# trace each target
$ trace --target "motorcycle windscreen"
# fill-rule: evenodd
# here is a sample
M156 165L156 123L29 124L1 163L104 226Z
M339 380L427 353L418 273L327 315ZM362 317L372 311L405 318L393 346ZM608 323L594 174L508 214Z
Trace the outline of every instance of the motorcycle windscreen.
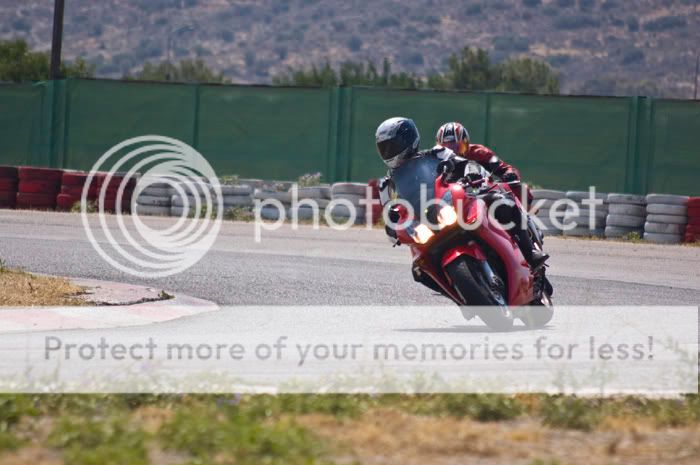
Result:
M412 206L416 215L420 215L421 201L421 186L425 186L425 199L429 201L435 198L434 184L437 177L437 167L440 162L436 157L428 156L418 157L407 160L399 167L392 171L392 178L398 198L406 201Z

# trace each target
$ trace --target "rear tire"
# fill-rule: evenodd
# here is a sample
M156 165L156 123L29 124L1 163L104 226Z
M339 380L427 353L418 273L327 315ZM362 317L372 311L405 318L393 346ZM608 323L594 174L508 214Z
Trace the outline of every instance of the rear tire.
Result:
M498 277L495 283L489 283L488 279L480 269L480 265L475 260L463 256L450 263L445 269L459 294L471 305L482 307L492 307L487 309L479 308L477 314L488 327L495 331L508 331L513 327L514 317L506 304L505 287Z

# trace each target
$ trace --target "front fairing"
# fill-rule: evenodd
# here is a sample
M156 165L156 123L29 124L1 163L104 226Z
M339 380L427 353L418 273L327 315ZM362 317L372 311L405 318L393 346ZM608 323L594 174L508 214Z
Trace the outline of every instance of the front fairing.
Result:
M433 156L428 155L412 158L407 160L399 167L392 171L392 178L397 197L411 205L416 216L420 216L421 208L427 201L435 198L435 191L434 187L437 176L437 168L440 160Z

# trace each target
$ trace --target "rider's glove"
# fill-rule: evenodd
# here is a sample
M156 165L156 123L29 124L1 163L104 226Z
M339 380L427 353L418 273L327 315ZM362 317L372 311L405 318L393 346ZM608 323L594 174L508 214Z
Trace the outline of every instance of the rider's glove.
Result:
M513 172L506 172L501 178L504 182L508 182L519 181L519 177Z
M437 167L437 174L439 175L448 174L453 172L455 168L455 164L451 159L447 159L440 162Z

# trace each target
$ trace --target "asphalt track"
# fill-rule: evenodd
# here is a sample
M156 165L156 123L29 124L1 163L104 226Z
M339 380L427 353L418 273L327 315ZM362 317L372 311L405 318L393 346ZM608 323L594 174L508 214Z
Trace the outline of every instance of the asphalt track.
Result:
M300 226L296 231L287 225L276 231L263 231L261 242L255 242L254 224L225 222L213 248L193 267L169 278L145 280L121 273L99 257L88 240L78 214L1 211L0 216L0 255L8 265L34 272L148 285L217 302L223 309L157 324L108 331L82 330L60 332L65 341L96 343L101 336L140 342L153 335L161 342L244 342L247 347L284 335L291 341L316 344L334 341L371 339L405 344L422 341L450 344L481 343L490 332L478 319L466 323L453 303L412 281L408 248L392 248L382 231L355 227L345 231ZM545 245L551 256L549 272L555 288L555 303L560 305L697 306L700 302L700 248L557 238L547 238ZM634 343L638 335L658 329L685 344L696 345L695 310L689 319L676 319L669 313L657 318L658 308L635 309L631 325L609 326L606 319L564 310L558 312L545 332L519 330L498 336L491 334L491 340L531 347L534 339L545 333L549 339L585 341L589 334ZM55 367L51 363L40 365L46 339L40 334L4 334L0 340L0 373L19 375L32 366L32 373L52 373ZM251 358L239 365L224 366L236 373L247 373L247 382L266 389L285 374L291 379L321 379L329 365L320 361L297 370L296 360L286 358L283 365L263 364ZM484 358L467 373L480 379L510 377L502 387L527 389L531 379L543 379L548 373L535 361L496 366ZM645 371L624 371L629 365L618 366L624 384L615 392L694 392L697 374L690 373L690 387L647 386L649 381L665 380L667 376ZM116 362L97 365L84 362L62 371L83 383L98 379L110 383L112 375L127 372L125 366ZM161 373L180 377L201 366L195 362L162 366ZM442 371L448 376L465 377L463 365L454 364ZM148 218L151 227L162 228L175 222L173 218ZM122 389L109 384L106 392L133 392L133 385ZM347 376L363 365L343 365ZM581 373L589 373L589 365L572 365ZM115 217L108 217L109 228L117 232ZM76 392L91 392L92 386L79 385ZM25 360L31 356L38 363L33 366ZM186 391L198 391L198 386L186 386ZM410 367L401 372L413 376ZM159 386L147 388L160 392ZM105 240L99 232L96 240Z
M216 244L199 263L181 274L161 279L141 279L116 270L98 256L86 237L79 214L65 213L0 211L0 256L8 266L21 268L34 272L150 285L229 305L453 305L448 301L412 281L409 269L410 255L406 246L392 248L381 230L356 227L343 231L301 225L295 231L288 224L276 231L262 231L262 241L256 243L253 223L224 222ZM556 238L547 238L545 246L551 256L549 273L555 288L555 303L569 305L700 305L700 247L674 246ZM148 223L161 228L174 222L172 218L149 218ZM203 322L226 317L220 314L196 317ZM113 217L108 217L110 229L118 229Z

